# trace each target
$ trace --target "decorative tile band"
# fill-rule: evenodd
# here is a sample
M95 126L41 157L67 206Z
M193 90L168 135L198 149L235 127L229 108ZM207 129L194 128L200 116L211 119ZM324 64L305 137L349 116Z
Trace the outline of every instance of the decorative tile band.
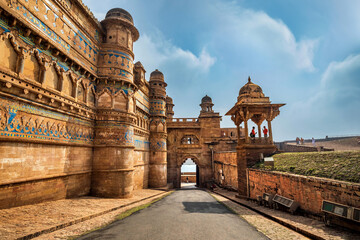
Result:
M134 139L135 149L140 150L149 150L150 146L150 142L144 137L138 136L134 136Z
M42 109L31 105L23 104L0 98L0 138L21 138L25 140L46 140L55 142L89 144L92 144L94 137L92 124L88 122L61 114Z
M72 47L68 44L60 37L54 32L45 24L28 11L26 8L22 6L18 6L17 9L17 10L21 11L24 17L30 22L34 25L42 32L49 36L52 40L59 44L68 52L69 52L71 48Z

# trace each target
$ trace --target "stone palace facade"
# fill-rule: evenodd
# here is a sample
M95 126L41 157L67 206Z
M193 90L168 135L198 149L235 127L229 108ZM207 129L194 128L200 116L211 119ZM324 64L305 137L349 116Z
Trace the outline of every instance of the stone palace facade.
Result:
M180 187L180 169L185 160L191 158L198 165L197 184L204 187L214 176L214 151L221 152L236 151L237 143L244 131L238 124L252 117L244 116L242 105L228 114L234 117L237 128L220 129L220 114L214 112L211 97L205 96L200 103L201 111L198 118L186 119L175 119L172 99L165 94L167 85L161 72L157 70L151 72L149 82L145 78L145 70L140 62L134 63L133 43L140 37L130 14L121 8L111 9L100 23L80 0L0 0L0 209L51 200L89 195L103 197L130 197L134 190L143 188ZM258 108L252 116L262 116ZM247 145L252 143L246 138Z
M163 187L167 185L165 88L164 75L158 69L150 74L150 81L145 81L145 70L140 62L134 63L133 43L139 38L139 32L134 26L132 16L123 9L111 9L103 21L98 22L86 6L78 0L0 0L0 148L0 207L8 207L68 197L73 197L90 194L105 197L129 197L134 189L152 187Z

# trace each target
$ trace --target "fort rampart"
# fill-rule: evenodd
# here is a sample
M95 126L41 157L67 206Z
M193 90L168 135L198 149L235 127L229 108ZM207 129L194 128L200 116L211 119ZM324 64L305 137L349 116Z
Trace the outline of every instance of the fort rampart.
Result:
M163 180L160 184L166 185L166 172L163 167L158 167L159 163L166 166L166 153L162 154L154 163L149 163L150 142L153 141L153 146L158 146L158 132L166 137L165 118L165 84L152 88L144 75L145 71L140 62L134 64L133 43L139 38L139 34L133 23L131 15L122 9L111 9L100 23L80 0L63 1L57 0L0 0L0 209L45 201L85 195L124 197L130 196L133 190L139 188L147 188L149 183L149 165L153 164L152 173ZM157 71L153 81L164 81L163 74ZM159 92L156 96L149 94L155 90ZM150 137L150 124L154 130ZM164 145L159 151L166 152Z
M360 206L360 184L347 182L315 177L304 176L286 173L253 169L248 169L249 190L250 198L255 199L258 195L262 196L263 193L268 193L277 194L294 200L300 203L300 208L315 215L320 215L322 202L324 200L330 201L334 202L359 208Z

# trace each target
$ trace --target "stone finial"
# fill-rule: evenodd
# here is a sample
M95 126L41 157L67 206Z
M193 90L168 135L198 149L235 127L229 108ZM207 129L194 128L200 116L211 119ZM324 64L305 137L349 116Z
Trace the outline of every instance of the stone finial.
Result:
M251 79L249 75L248 79L248 83L251 83Z

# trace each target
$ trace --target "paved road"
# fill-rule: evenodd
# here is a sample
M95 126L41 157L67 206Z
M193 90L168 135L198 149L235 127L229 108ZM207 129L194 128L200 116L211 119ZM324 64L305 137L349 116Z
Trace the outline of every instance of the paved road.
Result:
M199 240L206 239L204 240L243 239L249 240L258 239L269 239L241 218L234 214L221 204L216 201L211 195L204 191L194 188L189 188L177 191L147 208L124 219L113 223L106 227L86 235L78 239L125 239L138 240L151 239L162 240L179 239L189 240L194 239Z

